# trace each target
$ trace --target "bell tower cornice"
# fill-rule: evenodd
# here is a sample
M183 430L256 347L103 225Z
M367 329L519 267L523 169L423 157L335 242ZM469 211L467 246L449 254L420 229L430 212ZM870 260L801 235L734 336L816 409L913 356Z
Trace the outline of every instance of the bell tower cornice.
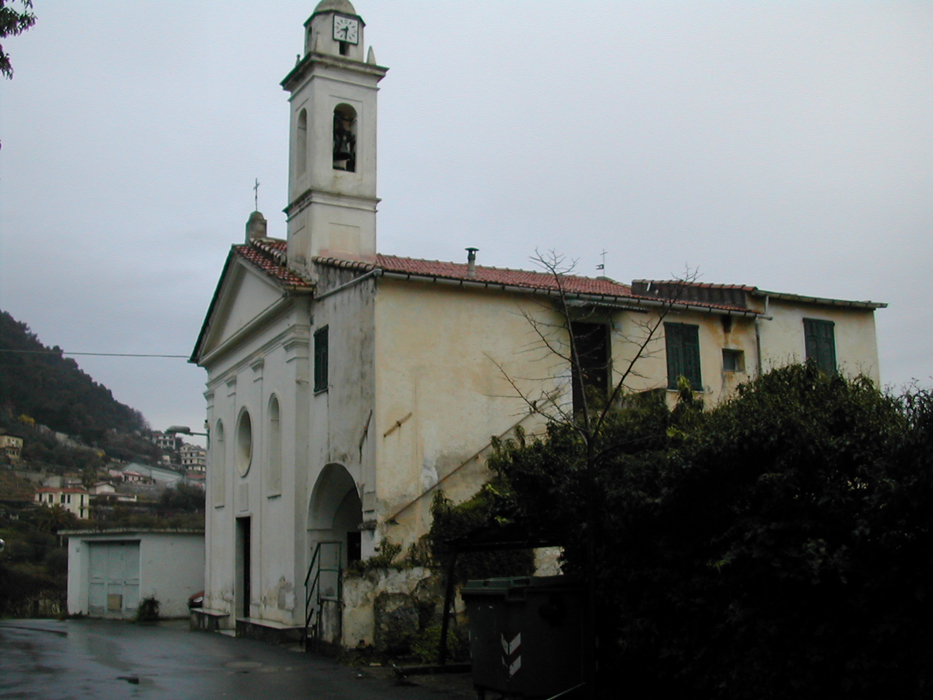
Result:
M377 82L385 76L389 69L372 63L365 63L335 55L313 52L303 57L281 82L281 87L290 92L295 92L308 79L316 72L323 68L327 68L348 71L375 78ZM335 79L335 75L331 74L330 78Z

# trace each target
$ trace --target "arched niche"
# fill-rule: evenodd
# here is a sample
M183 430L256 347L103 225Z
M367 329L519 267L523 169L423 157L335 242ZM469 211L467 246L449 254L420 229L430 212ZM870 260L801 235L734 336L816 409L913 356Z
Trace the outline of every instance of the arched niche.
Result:
M212 444L210 445L211 469L210 473L212 500L215 507L224 505L225 485L225 451L226 447L223 420L217 419L215 426Z
M277 396L273 395L269 401L267 416L266 447L267 451L267 495L271 496L280 495L282 488L282 435L279 402Z
M296 128L295 145L295 166L297 175L303 174L307 168L307 154L308 144L307 140L308 128L308 119L306 110L302 109L298 116Z

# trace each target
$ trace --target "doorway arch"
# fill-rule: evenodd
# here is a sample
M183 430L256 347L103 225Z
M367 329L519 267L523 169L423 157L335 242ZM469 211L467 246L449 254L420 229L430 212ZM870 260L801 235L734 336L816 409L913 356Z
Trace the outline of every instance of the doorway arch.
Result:
M341 566L345 567L349 563L361 559L361 544L362 504L356 484L352 476L342 464L332 463L325 466L318 477L312 492L308 508L307 525L311 554L319 542L338 541L342 543Z

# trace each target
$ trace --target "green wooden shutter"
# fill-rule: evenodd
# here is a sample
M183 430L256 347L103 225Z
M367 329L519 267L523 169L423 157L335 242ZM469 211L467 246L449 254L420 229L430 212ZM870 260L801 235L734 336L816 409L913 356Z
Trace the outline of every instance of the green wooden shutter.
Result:
M699 391L703 390L700 362L700 351L698 333L698 326L692 325L683 325L682 330L684 365L684 369L683 374L689 381L693 390Z
M834 323L829 321L810 319L804 319L805 337L805 346L806 358L808 362L813 362L823 371L830 374L836 372L836 359L834 337Z
M702 376L700 362L700 352L698 331L699 327L695 325L676 323L665 323L665 332L667 356L668 382L668 389L677 389L679 377L684 376L690 383L692 388L697 391L703 391Z
M664 323L667 358L668 384L668 389L676 389L679 376L683 375L684 367L683 349L680 329L682 324Z

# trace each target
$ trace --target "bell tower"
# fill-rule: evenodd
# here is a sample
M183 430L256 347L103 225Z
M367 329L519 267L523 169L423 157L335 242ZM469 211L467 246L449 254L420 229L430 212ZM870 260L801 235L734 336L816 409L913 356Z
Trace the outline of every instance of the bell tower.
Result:
M349 0L321 0L305 24L304 54L281 84L290 94L290 112L289 203L286 209L288 238L288 266L305 275L314 278L312 257L329 255L371 261L376 255L376 185L377 85L389 69L377 65L371 47L364 61L364 23Z

